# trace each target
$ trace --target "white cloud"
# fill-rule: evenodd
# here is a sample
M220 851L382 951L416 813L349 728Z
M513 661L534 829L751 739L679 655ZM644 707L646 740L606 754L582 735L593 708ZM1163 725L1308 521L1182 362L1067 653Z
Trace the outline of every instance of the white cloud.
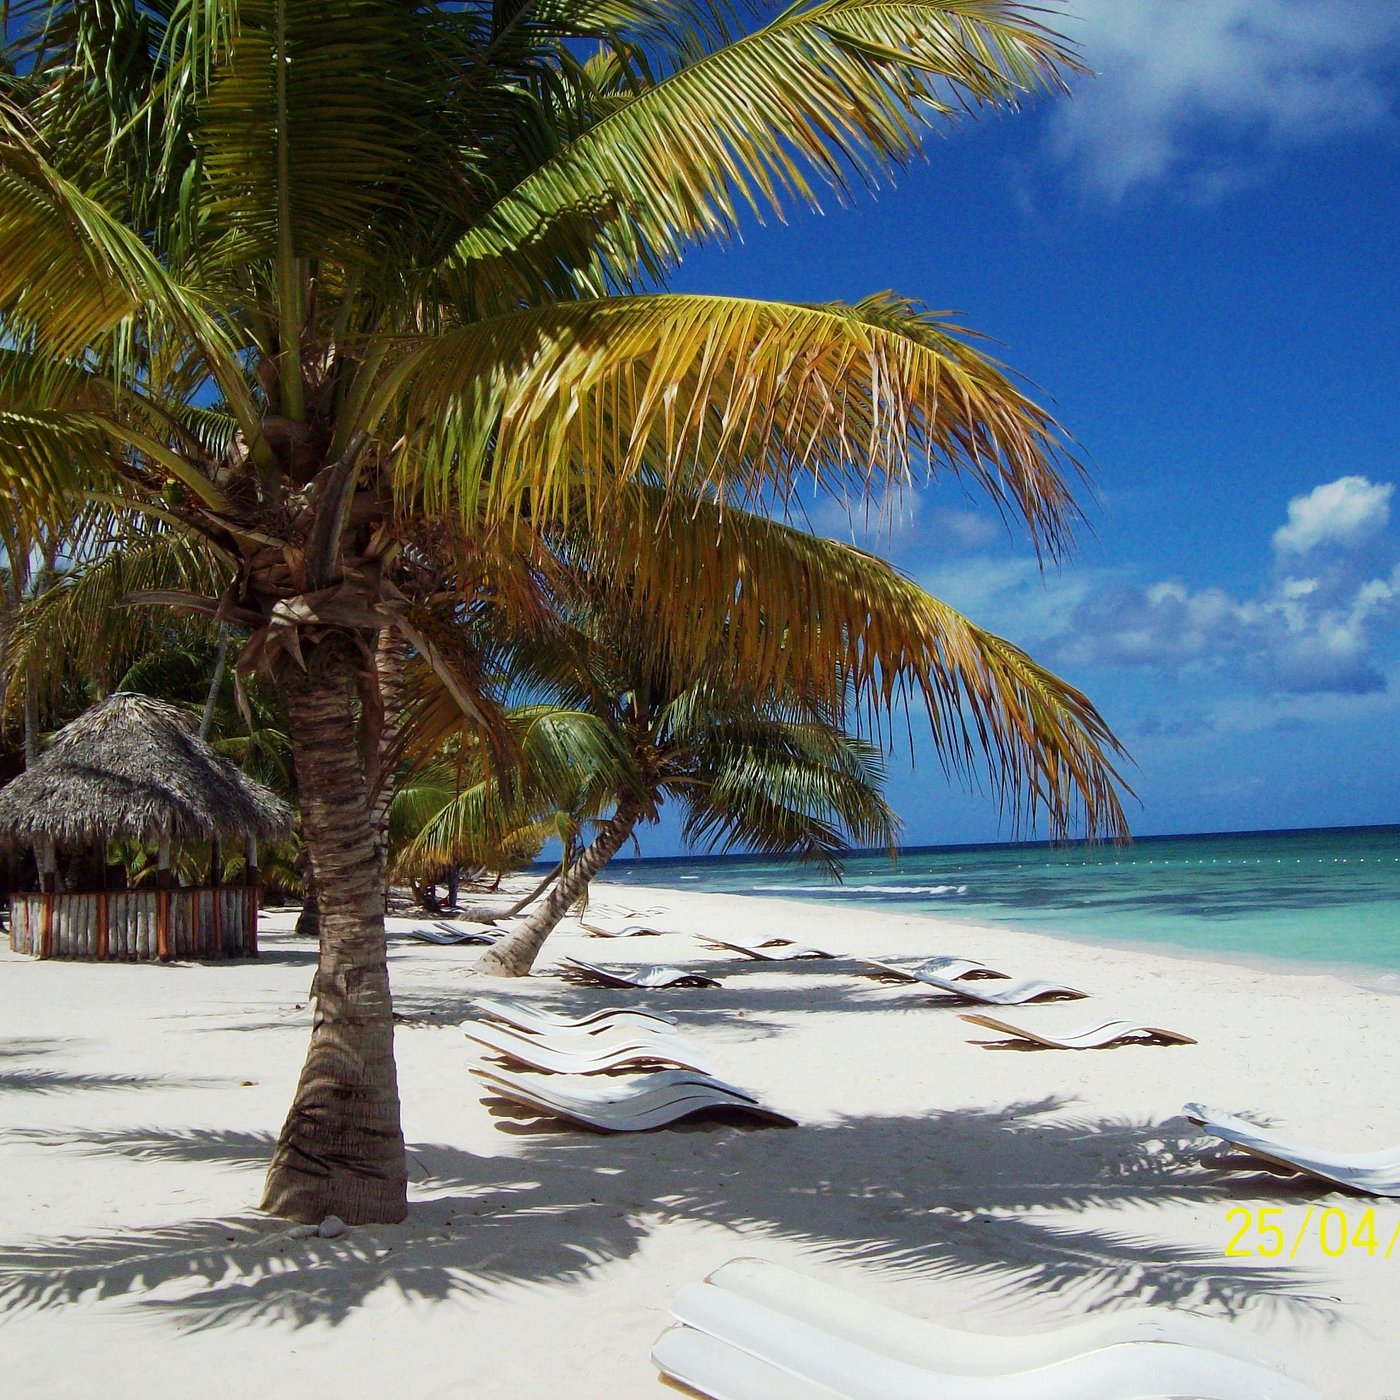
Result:
M1281 568L1253 594L1239 595L1215 586L1197 587L1177 578L1139 584L1125 570L1085 567L1042 575L1032 559L974 555L942 564L923 575L922 585L984 626L1036 651L1057 667L1147 667L1170 675L1206 671L1227 682L1270 695L1363 695L1382 691L1386 683L1383 667L1387 638L1400 635L1400 572L1393 540L1380 540L1364 552L1353 547L1385 530L1393 486L1356 476L1328 483L1289 502L1289 522L1276 533L1280 565L1313 550L1306 575Z
M1080 569L1065 573L1043 572L1033 559L976 556L938 566L919 577L920 586L969 617L975 623L1023 646L1032 646L1062 632L1071 616L1085 601L1108 586L1109 575L1102 570Z
M986 547L1004 533L1004 526L993 514L945 507L934 510L929 526L929 534L936 544L950 544L956 548L969 549Z
M1347 723L1393 714L1400 708L1400 668L1392 666L1381 672L1381 685L1362 693L1311 692L1298 694L1242 695L1223 698L1211 707L1207 722L1215 732L1246 734L1305 725Z
M1270 691L1294 693L1325 692L1360 694L1382 689L1384 681L1373 654L1378 635L1400 623L1400 571L1385 577L1357 581L1343 574L1322 581L1283 578L1250 599L1238 599L1218 588L1191 589L1176 580L1145 587L1122 587L1084 599L1052 645L1055 661L1077 665L1151 666L1169 672L1192 667L1238 674Z
M1394 119L1392 82L1400 36L1400 4L1375 0L1068 0L1057 28L1075 40L1098 77L1077 83L1075 99L1059 104L1051 118L1052 150L1078 170L1088 185L1115 198L1142 184L1168 179L1178 188L1206 196L1241 180L1250 167L1280 151L1390 124Z
M877 499L840 499L824 493L807 507L804 525L819 534L863 547L879 549L892 547L908 539L918 527L922 500L918 492L893 487Z
M1324 543L1347 545L1359 543L1381 531L1389 522L1389 503L1395 487L1389 483L1372 483L1362 476L1347 476L1317 487L1306 495L1293 498L1288 505L1288 522L1274 533L1273 546L1278 552L1302 554Z

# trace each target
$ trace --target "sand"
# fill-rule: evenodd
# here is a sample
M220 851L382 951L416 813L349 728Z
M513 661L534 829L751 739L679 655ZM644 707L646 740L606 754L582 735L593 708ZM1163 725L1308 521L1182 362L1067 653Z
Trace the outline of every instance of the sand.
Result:
M406 1223L306 1241L251 1208L305 1049L314 954L285 915L265 915L261 961L222 966L95 966L0 958L0 1299L7 1395L181 1396L652 1397L663 1392L647 1359L673 1293L737 1254L773 1259L917 1315L989 1333L1039 1329L1097 1308L1167 1302L1233 1318L1311 1357L1329 1397L1400 1397L1400 1244L1381 1257L1400 1225L1400 1204L1203 1164L1214 1152L1179 1114L1189 1099L1272 1121L1295 1137L1366 1149L1400 1142L1400 1001L1338 978L1109 949L955 921L686 891L599 885L594 911L639 913L680 933L606 941L565 926L545 952L622 963L682 962L722 976L722 987L647 994L634 1001L671 1010L725 1073L801 1120L798 1129L747 1129L727 1122L625 1137L546 1129L486 1104L467 1071L476 1058L458 1028L471 995L503 990L572 1012L633 998L544 978L486 985L464 975L476 953L394 940L391 947L412 1207ZM1052 1030L1111 1015L1154 1021L1198 1037L1198 1046L1075 1053L987 1050L954 1010L915 990L858 979L847 964L758 964L703 948L689 933L782 937L876 956L964 955L1085 988L1094 999L1008 1012ZM1292 1259L1225 1258L1226 1243L1265 1206L1293 1241L1310 1205L1313 1222ZM1354 1236L1372 1208L1378 1247L1323 1254L1315 1226L1326 1208L1344 1213Z

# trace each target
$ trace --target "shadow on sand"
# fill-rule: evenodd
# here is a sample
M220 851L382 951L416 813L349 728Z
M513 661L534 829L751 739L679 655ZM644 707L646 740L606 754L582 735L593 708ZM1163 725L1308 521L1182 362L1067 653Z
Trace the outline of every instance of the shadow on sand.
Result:
M965 1279L996 1295L1024 1290L1055 1291L1079 1308L1136 1303L1179 1304L1232 1315L1248 1305L1290 1310L1302 1321L1329 1322L1332 1314L1303 1271L1222 1260L1219 1250L1072 1223L1087 1208L1183 1202L1199 1206L1298 1191L1286 1183L1216 1175L1199 1166L1199 1141L1181 1120L1179 1133L1142 1121L1062 1116L1063 1100L1044 1100L993 1112L939 1111L914 1118L860 1117L829 1125L770 1131L709 1123L629 1137L545 1131L516 1155L480 1157L441 1143L410 1147L415 1202L406 1223L359 1228L338 1239L296 1239L283 1223L253 1214L84 1238L48 1238L0 1248L0 1306L7 1310L60 1307L85 1297L126 1298L189 1329L267 1321L340 1323L385 1283L424 1301L469 1296L504 1283L564 1284L636 1252L650 1231L673 1219L725 1226L748 1238L734 1253L761 1250L763 1239L782 1238L825 1258L862 1262L890 1271ZM146 1160L204 1162L260 1167L272 1152L271 1136L220 1131L29 1131L5 1135L11 1141Z

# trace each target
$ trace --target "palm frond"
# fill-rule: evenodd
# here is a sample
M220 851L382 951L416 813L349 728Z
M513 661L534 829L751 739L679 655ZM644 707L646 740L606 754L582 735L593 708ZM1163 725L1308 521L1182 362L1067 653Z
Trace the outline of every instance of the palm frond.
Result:
M696 667L755 691L821 697L840 715L847 696L873 727L907 701L924 710L939 757L950 773L966 781L984 773L1016 829L1042 815L1056 837L1075 827L1117 838L1127 831L1119 793L1129 791L1118 768L1124 753L1102 716L1083 693L1038 664L1021 649L977 626L871 554L746 512L693 503L686 512L658 513L656 493L641 492L616 504L606 542L581 529L569 535L567 554L596 578L616 580L617 598L646 619L651 663L694 676Z
M189 628L210 636L212 624L199 621L174 623L162 612L120 606L127 593L150 589L179 589L217 597L230 581L226 565L196 538L160 530L128 530L121 535L88 543L89 559L61 575L55 586L22 609L15 623L7 657L7 699L17 704L16 687L27 669L53 689L70 673L112 679L139 653L153 651Z
M143 344L148 348L173 338L194 347L201 365L200 376L212 377L247 436L253 437L256 415L238 347L198 292L183 284L124 217L118 198L110 208L103 198L114 194L101 169L87 168L85 181L67 176L41 153L38 136L26 116L0 100L0 317L9 347L36 346L56 362L89 357L97 346L125 372Z
M602 530L612 513L610 483L649 479L691 494L752 503L787 494L809 473L831 492L877 490L881 481L906 482L921 468L963 474L1025 522L1036 542L1053 552L1066 546L1074 512L1067 479L1074 471L1056 423L948 323L893 295L853 305L807 306L708 296L656 295L559 304L497 318L440 337L404 358L382 390L386 407L401 399L409 433L396 483L401 509L424 508L433 516L491 522L527 514L536 524L582 511Z
M696 767L709 778L703 783L686 782L675 787L686 813L682 834L688 846L795 859L822 865L831 875L840 875L842 858L853 847L881 846L892 855L901 823L883 796L884 769L878 749L829 725L770 723L761 740L750 730L739 744L728 740L722 728L710 737L708 761L703 757Z
M1062 41L1034 19L1034 8L1011 0L820 0L793 6L757 31L699 55L605 116L508 189L457 250L460 261L532 255L540 226L554 223L562 211L611 207L606 256L613 276L625 283L640 269L661 272L691 239L733 233L741 206L780 213L789 202L816 204L814 181L844 195L856 184L872 184L889 164L909 160L930 121L966 107L1007 105L1041 88L1060 88L1079 64Z

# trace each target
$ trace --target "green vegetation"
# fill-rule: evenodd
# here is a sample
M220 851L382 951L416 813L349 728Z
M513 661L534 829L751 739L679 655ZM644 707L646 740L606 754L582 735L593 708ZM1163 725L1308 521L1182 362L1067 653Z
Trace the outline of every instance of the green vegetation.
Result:
M906 699L924 710L948 768L984 771L1011 814L1113 833L1122 830L1113 738L1086 697L866 555L745 512L790 502L802 481L845 498L896 488L919 471L960 474L1052 556L1069 543L1074 469L1054 422L957 328L891 294L848 305L802 306L664 292L664 276L692 240L732 232L743 208L766 214L869 183L914 154L922 128L955 108L1009 105L1076 67L1028 7L1000 0L820 0L744 32L737 12L664 0L531 0L407 6L382 0L203 0L11 4L0 89L0 526L12 560L83 502L142 519L184 571L124 596L242 628L239 673L263 675L283 706L320 917L318 1004L307 1061L268 1176L265 1208L296 1219L398 1220L407 1206L384 935L385 822L411 664L424 664L499 773L519 758L476 636L482 611L522 633L539 628L569 572L626 585L646 626L650 666L674 659L673 697L704 674L723 692L798 698L821 714L878 716ZM429 742L452 727L431 703L419 715Z

